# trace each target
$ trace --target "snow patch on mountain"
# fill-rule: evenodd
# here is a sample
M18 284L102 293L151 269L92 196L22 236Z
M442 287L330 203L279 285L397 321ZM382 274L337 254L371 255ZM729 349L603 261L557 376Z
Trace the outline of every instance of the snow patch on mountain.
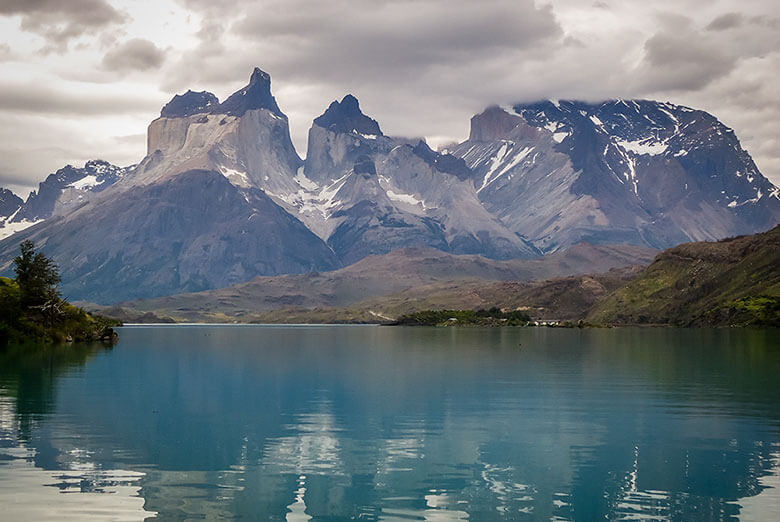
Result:
M102 183L102 181L98 182L97 176L93 175L88 175L83 178L66 186L72 188L79 190L91 189L98 185Z
M252 186L249 178L246 172L240 171L236 169L222 166L220 169L221 174L226 178L233 184L240 187L246 188Z
M13 213L13 214L2 220L0 220L0 240L26 229L43 221L42 219L31 221L29 220L13 221L21 209L21 207Z
M478 193L510 171L526 158L535 148L529 146L522 148L519 152L513 153L514 143L511 147L504 143L501 150L494 158L490 168L484 177L481 185L477 192Z
M631 141L616 138L615 143L625 150L630 151L638 155L647 155L656 156L665 153L668 148L668 143L665 141L655 141L651 138L647 138Z
M397 193L387 188L386 193L390 200L400 202L407 203L414 206L419 206L423 208L424 211L427 208L424 201L419 199L411 194Z

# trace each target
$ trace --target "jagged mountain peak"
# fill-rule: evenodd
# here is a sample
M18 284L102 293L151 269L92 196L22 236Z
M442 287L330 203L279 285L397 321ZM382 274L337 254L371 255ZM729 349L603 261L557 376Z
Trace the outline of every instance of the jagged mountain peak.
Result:
M250 77L250 85L261 83L267 84L270 87L271 78L269 74L258 67L254 67L253 71Z
M271 78L269 74L256 66L252 73L248 84L234 93L221 103L213 93L206 91L195 91L189 90L185 93L176 95L161 109L161 116L168 118L180 118L192 116L198 114L225 114L233 116L242 116L247 110L266 109L279 116L284 116L271 93Z
M314 120L314 124L318 126L337 133L356 133L368 136L379 136L383 135L377 121L365 115L361 110L357 98L351 94L347 94L341 102L333 101L322 115L318 117Z
M0 214L0 218L7 215L6 222L0 226L0 238L22 230L54 215L63 215L71 210L84 204L95 194L101 192L123 178L126 173L132 170L135 166L119 167L101 159L88 160L83 167L66 166L47 176L45 180L39 184L37 191L32 191L26 200L11 214ZM3 200L0 194L0 212L2 212Z
M213 94L206 91L197 92L189 90L185 93L180 95L176 95L161 109L161 116L169 118L186 117L198 114L210 112L213 108L219 105L219 99Z
M225 114L233 116L241 116L249 110L266 109L279 116L284 116L271 92L271 78L269 74L259 68L255 67L251 76L248 84L231 95L222 103L215 107L212 112L216 114Z

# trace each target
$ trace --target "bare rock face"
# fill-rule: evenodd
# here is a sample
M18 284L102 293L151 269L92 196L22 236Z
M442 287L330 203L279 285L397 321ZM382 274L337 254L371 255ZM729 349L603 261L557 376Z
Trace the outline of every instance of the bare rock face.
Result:
M248 84L221 103L212 93L191 91L174 97L161 111L161 116L149 125L147 141L147 156L139 164L134 176L128 178L122 187L138 186L160 182L193 169L213 170L222 173L236 186L244 188L261 188L272 194L284 194L297 190L298 186L293 179L302 162L291 142L287 117L282 113L270 91L270 76L256 67Z

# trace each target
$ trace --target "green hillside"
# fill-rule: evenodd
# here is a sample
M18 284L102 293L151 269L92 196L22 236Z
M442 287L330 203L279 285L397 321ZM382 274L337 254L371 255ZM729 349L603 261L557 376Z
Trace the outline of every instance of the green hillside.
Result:
M780 225L770 231L750 236L742 236L715 242L685 243L659 254L650 266L637 278L615 292L593 308L587 317L589 321L599 323L624 324L664 324L680 326L780 326Z

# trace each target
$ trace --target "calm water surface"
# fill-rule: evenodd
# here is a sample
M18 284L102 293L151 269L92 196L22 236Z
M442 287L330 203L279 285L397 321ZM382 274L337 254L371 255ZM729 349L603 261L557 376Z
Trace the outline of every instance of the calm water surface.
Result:
M618 329L605 330L243 326L149 326L121 328L119 344L111 349L84 346L0 351L0 520L135 520L156 516L165 520L240 518L247 520L585 520L606 519L717 520L780 520L780 333L776 330L732 330Z

